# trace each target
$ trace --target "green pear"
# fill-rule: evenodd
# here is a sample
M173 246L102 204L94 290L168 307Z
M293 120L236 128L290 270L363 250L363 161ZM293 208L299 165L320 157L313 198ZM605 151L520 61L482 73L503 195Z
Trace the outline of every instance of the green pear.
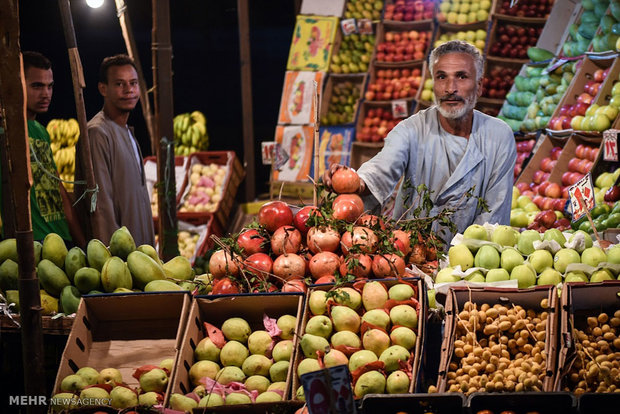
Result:
M279 361L270 366L269 371L268 369L268 374L272 382L286 381L287 374L289 369L290 365L289 361Z
M489 271L486 275L485 280L487 282L493 282L509 280L510 278L508 271L502 268L498 268L500 269L493 269Z
M539 276L537 282L538 285L556 285L562 282L562 277L561 273L556 270L552 268L546 268Z
M389 296L384 285L379 282L375 281L370 281L365 284L362 290L362 300L366 311L383 308Z
M261 375L255 375L247 378L244 384L247 390L250 391L256 390L260 393L265 392L271 383L269 379Z
M177 393L173 393L170 397L169 404L171 409L185 412L186 410L191 412L194 408L198 407L198 403L193 399Z
M374 394L376 393L381 394L385 392L386 380L383 374L378 371L370 371L363 374L359 377L354 389L354 393L356 398L360 398L367 394Z
M169 373L173 373L172 372L174 365L174 359L170 358L169 358L162 360L159 365L159 368L163 369L167 369Z
M305 331L310 334L327 338L331 337L332 329L332 324L331 320L326 316L322 315L313 316L307 323Z
M247 377L254 375L261 375L266 376L269 374L272 363L270 359L263 355L257 354L248 356L242 364L242 369L244 373Z
M76 374L82 376L86 381L88 386L89 385L93 385L98 383L99 373L98 371L91 367L81 367L76 373Z
M223 406L225 403L224 399L219 395L214 393L210 393L212 394L208 394L201 399L198 404L198 407L210 407Z
M510 280L518 280L518 288L526 288L535 285L536 281L536 274L534 270L524 263L523 265L519 265L513 268L510 276Z
M369 350L361 350L352 354L349 359L349 370L352 372L358 368L367 364L378 360L377 355L373 352Z
M309 334L304 334L300 342L300 345L306 357L316 359L318 358L316 351L324 351L329 348L329 344L327 340L323 337L315 335ZM342 306L338 306L348 309L350 309Z
M284 340L277 343L274 347L272 351L272 356L275 362L284 361L289 361L291 357L293 349L293 344L292 340Z
M607 255L607 262L614 264L620 264L620 245L614 245L608 249L606 253Z
M272 350L273 346L273 340L271 336L268 332L263 330L255 331L248 337L248 348L251 354L255 354L266 355Z
M399 369L399 361L407 361L410 356L410 352L405 348L399 345L393 345L384 351L379 358L379 360L384 362L386 371L389 372Z
M400 345L408 350L412 350L415 346L416 342L416 333L411 329L403 326L399 326L393 330L390 334L390 338L393 345Z
M473 224L468 226L463 233L463 237L469 239L474 239L487 241L489 240L487 230L481 225L477 224Z
M225 344L221 350L220 355L220 361L223 366L234 366L241 367L245 359L248 358L249 352L247 348L240 342L234 340L230 340Z
M217 374L214 379L218 382L223 385L227 385L232 382L244 382L246 377L241 368L234 366L226 366L220 370Z
M139 405L144 406L152 406L160 404L163 400L163 398L157 392L153 391L149 391L138 396L138 401Z
M201 398L205 396L207 393L207 392L204 385L202 383L194 388L192 392L194 392L197 396Z
M601 269L601 270L594 271L590 277L590 282L592 283L599 282L607 280L614 280L613 274L608 270L606 269Z
M478 282L480 283L485 282L485 278L483 274L479 271L476 271L466 276L464 280L466 280L472 282ZM498 269L494 269L492 270L496 270Z
M256 399L256 403L277 402L282 401L282 396L279 394L273 391L268 391L259 395Z
M454 269L453 267L447 267L442 269L436 274L435 281L436 284L456 282L462 279L459 276L453 275Z
M383 309L374 309L364 313L362 317L362 322L366 322L373 325L380 327L386 330L390 323L390 318L388 313Z
M279 335L281 339L293 339L296 330L297 320L295 316L289 315L284 315L279 317L276 323L277 323L278 328L283 332Z
M554 261L553 265L554 269L561 273L565 273L567 266L572 263L580 263L581 259L579 254L576 250L567 248L563 248L555 253L554 257Z
M342 305L346 306L354 310L359 309L362 303L362 295L356 290L352 288L348 287L338 288L333 291L334 297L335 302Z
M239 392L233 392L229 394L228 394L225 399L225 405L230 405L249 404L252 402L249 396L243 393Z
M352 332L348 331L343 331L334 333L331 338L331 343L332 347L337 347L342 345L354 348L361 348L361 340L358 335Z
M539 274L547 268L553 267L553 256L549 251L545 250L536 250L529 256L528 261L533 267L537 274Z
M541 241L541 236L539 232L535 230L526 230L521 233L517 246L518 249L522 254L527 255L531 254L535 249L533 245L534 241Z
M251 329L247 321L242 318L234 317L226 320L222 325L221 329L223 333L227 340L234 340L239 342L243 344L247 343L247 339L251 333Z
M567 283L572 282L588 282L589 280L585 273L581 271L572 271L567 273L566 273L564 281Z
M297 400L305 402L305 394L303 388L303 384L301 387L300 385L296 391L295 396Z
M465 244L461 244L454 246L450 247L448 254L450 267L456 267L457 265L461 265L461 270L464 271L470 268L474 265L474 257L471 252Z
M130 389L123 386L115 386L110 393L111 403L111 407L120 409L125 408L132 407L138 404L138 397L134 391Z
M600 263L606 261L607 257L604 251L598 247L589 247L584 250L581 255L581 262L588 265L595 267Z
M502 246L514 247L517 243L519 235L519 233L511 227L505 225L501 225L496 227L491 236L491 241L498 244Z
M409 388L410 382L408 375L403 371L398 370L391 373L388 377L386 383L386 390L388 394L403 394L407 393Z
M194 356L197 361L204 360L209 360L215 362L219 362L219 358L221 350L213 343L209 337L204 337L198 344L194 352Z
M483 245L478 250L474 259L474 266L483 268L488 269L494 269L499 267L500 263L500 257L499 253L496 248L490 245Z
M332 349L324 356L324 363L327 368L339 365L348 365L348 359L346 355L342 352L336 349Z
M84 405L102 405L93 400L110 400L110 394L104 389L97 387L91 387L85 389L80 392L79 398Z
M313 290L310 295L308 302L310 310L313 315L322 315L326 313L327 307L327 298L326 296L327 292L320 290Z
M562 232L555 228L550 229L546 230L543 236L543 240L554 240L559 243L561 247L564 247L565 242L566 244L566 239Z
M512 248L507 248L502 251L500 260L500 264L503 269L505 269L509 274L513 268L524 263L524 259L522 255L516 249ZM520 236L519 240L522 238Z
M395 300L399 301L403 300L407 300L413 297L415 293L413 288L409 284L400 283L402 284L397 284L391 287L388 292L389 298Z
M220 370L220 366L216 363L212 361L206 360L196 361L190 368L189 373L190 380L194 386L200 385L199 379L207 377L214 379Z
M307 358L301 361L298 365L297 371L298 377L300 377L305 374L311 372L317 371L321 369L321 367L320 367L317 359Z
M364 349L369 350L375 353L379 357L384 350L390 346L390 337L384 331L377 329L369 329L363 334L362 341Z
M86 379L78 374L72 374L67 376L62 380L60 388L64 392L75 392L73 393L79 392L87 386L89 385Z
M122 376L119 370L115 368L105 368L100 371L98 381L99 384L108 384L113 386L117 383L123 383Z
M593 243L591 236L586 232L582 230L578 230L570 236L569 241L570 243L574 243L573 242L576 237L584 239L583 243L578 244L578 246L575 246L575 250L579 253L581 254L586 248L588 248L592 247Z
M342 331L350 331L356 334L359 330L361 322L360 315L350 308L346 306L334 306L331 311L331 315L333 322L334 327L337 332Z
M416 311L412 306L406 305L398 305L393 307L390 311L390 318L393 325L399 325L407 327L414 329L417 327L418 319Z
M145 392L164 392L168 384L168 377L166 373L162 369L156 368L143 374L140 378L139 381L141 389Z

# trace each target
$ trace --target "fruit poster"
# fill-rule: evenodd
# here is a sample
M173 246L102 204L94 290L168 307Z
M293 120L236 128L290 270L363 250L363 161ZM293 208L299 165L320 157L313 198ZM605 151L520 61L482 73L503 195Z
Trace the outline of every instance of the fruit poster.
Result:
M294 31L287 66L287 70L327 71L328 69L335 36L338 28L338 17L312 16L306 16L298 15Z
M354 137L354 127L325 127L320 129L319 154L319 165L318 172L321 177L326 168L334 164L339 164L349 166L350 162L352 145ZM311 168L312 172L314 169L314 156Z
M275 140L279 147L283 157L283 162L273 166L273 181L302 181L307 182L311 173L310 167L312 162L313 148L313 137L314 131L312 126L277 126Z
M315 108L314 99L315 91L314 82L317 81L317 92L321 93L325 72L298 72L288 71L286 73L278 121L279 124L294 124L298 125L305 124L313 124L315 121Z

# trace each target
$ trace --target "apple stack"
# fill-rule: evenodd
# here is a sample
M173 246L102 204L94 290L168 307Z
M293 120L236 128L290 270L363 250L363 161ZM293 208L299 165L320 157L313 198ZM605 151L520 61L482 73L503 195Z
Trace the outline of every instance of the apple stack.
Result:
M489 48L489 56L499 57L503 58L524 60L528 59L527 52L528 47L535 47L539 37L542 32L543 26L525 26L517 25L511 22L504 22L496 19L495 31L491 33L491 37L492 41Z
M421 68L412 66L392 69L375 66L374 71L374 76L372 76L365 97L367 101L387 101L401 99L413 98L416 96L421 83Z
M376 58L377 62L406 62L422 60L426 57L432 35L432 31L417 30L401 31L390 30L385 32L383 36L383 41L377 45L377 51Z
M522 0L512 6L509 0L502 0L497 2L497 15L502 15L526 18L547 18L554 4L554 0Z
M418 299L420 284L413 285L403 281L388 288L383 282L370 281L365 283L357 283L352 287L335 288L329 291L314 289L310 294L300 341L296 367L296 399L305 399L302 387L298 385L303 374L320 370L322 366L348 365L353 378L352 388L356 399L371 393L403 394L411 391L414 385L412 381L416 376L419 360L420 343L424 320Z
M387 4L385 7L385 13L383 17L384 21L404 21L406 22L413 21L432 20L434 16L435 6L435 2L431 0L396 0L391 4Z
M597 157L599 152L599 147L597 146L584 144L580 144L575 147L575 152L574 157L569 160L567 165L568 171L562 174L562 185L569 187L574 184L582 178L589 172L592 170L592 166Z
M561 48L565 56L572 57L582 55L587 51L596 33L609 5L609 1L605 0L594 1L586 0L582 0L581 4L584 10L578 23L573 24L569 26L569 37Z
M534 146L537 140L533 139L529 139L527 140L523 140L517 141L516 145L517 151L517 158L514 170L514 176L515 180L517 179L522 170L522 166L524 161L529 157Z
M370 107L365 104L365 113L363 114L362 127L357 129L356 140L362 142L382 142L390 131L402 120L400 119L395 119L390 108L378 107Z
M492 2L489 0L469 0L461 2L457 0L442 0L439 5L439 13L437 17L438 21L442 23L446 23L456 25L461 25L470 24L478 22L485 22L488 20L491 9Z

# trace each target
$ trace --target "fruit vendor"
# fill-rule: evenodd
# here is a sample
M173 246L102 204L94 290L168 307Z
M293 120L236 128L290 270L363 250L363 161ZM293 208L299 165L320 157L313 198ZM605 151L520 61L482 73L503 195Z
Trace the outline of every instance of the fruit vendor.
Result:
M450 208L456 210L451 218L461 233L472 223L492 223L509 224L516 149L513 133L508 125L502 121L473 109L481 92L481 82L483 74L483 59L478 50L465 42L456 40L444 43L432 51L429 60L434 92L434 105L400 122L386 137L383 149L374 157L359 168L358 173L361 179L359 192L364 199L366 209L375 210L388 200L403 176L404 184L399 188L393 214L393 218L411 218L414 210L410 205L416 198L415 187L423 183L432 191L431 198L434 205L430 215L434 215L444 208ZM334 165L324 174L324 181L331 187L331 173L341 166ZM449 243L451 236L447 230L436 228L442 238ZM484 210L479 198L484 199L489 211ZM471 190L472 197L466 195Z
M103 109L88 122L88 131L93 171L98 190L95 214L90 215L90 235L108 245L113 232L123 226L127 227L137 245L146 244L154 246L154 234L152 214L146 184L142 156L137 142L127 123L129 115L135 107L139 99L138 75L133 61L126 55L117 55L103 59L100 69L98 89L104 100ZM84 163L80 156L79 147L76 152L76 177L84 177ZM87 211L86 203L82 203L82 211ZM82 187L79 192L84 192Z
M83 245L83 237L64 186L59 181L57 169L53 156L50 137L45 127L35 120L37 115L47 113L52 97L54 81L50 60L40 53L26 51L22 54L26 91L26 112L30 154L30 165L33 182L30 193L31 216L33 235L34 240L42 241L50 233L57 233L70 247L75 242ZM2 205L2 191L0 178L0 209Z

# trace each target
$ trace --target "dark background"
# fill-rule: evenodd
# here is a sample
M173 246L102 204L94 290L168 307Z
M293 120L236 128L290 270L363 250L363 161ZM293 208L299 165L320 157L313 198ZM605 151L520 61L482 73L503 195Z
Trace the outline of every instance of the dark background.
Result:
M205 114L210 142L209 150L233 150L243 160L242 120L237 0L170 0L170 20L173 54L173 67L174 115L199 109ZM257 195L268 191L269 167L261 165L260 142L273 139L275 131L286 64L295 21L295 2L291 0L249 0L255 155L255 177L249 171L246 180L255 180ZM37 118L45 126L50 119L76 117L75 105L68 56L60 16L58 2L53 0L20 1L21 49L40 51L52 61L55 82L54 93L48 114ZM103 57L126 52L114 0L106 0L100 9L90 9L84 0L72 0L71 6L78 47L83 66L86 83L84 94L87 117L91 118L102 108L102 100L97 90L98 70ZM152 86L152 65L151 46L152 12L150 0L126 0L142 66L148 87ZM144 156L151 155L150 143L139 103L128 121L135 129ZM237 199L243 202L244 193L243 185L239 190Z

